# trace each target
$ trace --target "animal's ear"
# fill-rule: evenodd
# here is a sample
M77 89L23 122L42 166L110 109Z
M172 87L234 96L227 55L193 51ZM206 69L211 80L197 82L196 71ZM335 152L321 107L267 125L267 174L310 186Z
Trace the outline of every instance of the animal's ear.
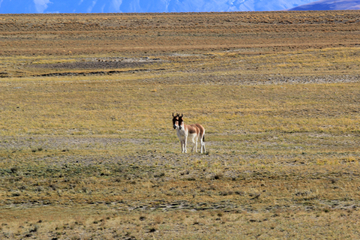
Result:
M181 116L178 117L181 117L182 119L183 115L182 113Z
M172 113L172 117L175 117L174 113Z

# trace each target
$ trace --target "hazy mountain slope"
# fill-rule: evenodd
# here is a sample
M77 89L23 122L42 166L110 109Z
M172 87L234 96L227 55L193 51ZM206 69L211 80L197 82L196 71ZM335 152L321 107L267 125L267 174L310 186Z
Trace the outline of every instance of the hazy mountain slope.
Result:
M303 11L310 10L360 10L360 0L321 0L315 2L303 5L290 9L291 10L299 10Z
M315 0L267 0L183 0L0 0L0 13L100 13L123 12L205 12L248 11L271 11L289 9L300 5L309 3Z

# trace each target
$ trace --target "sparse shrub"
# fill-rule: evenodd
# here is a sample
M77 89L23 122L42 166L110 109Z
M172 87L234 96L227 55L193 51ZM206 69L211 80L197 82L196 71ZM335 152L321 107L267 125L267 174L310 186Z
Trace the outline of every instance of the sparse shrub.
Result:
M163 221L163 217L159 215L156 215L154 218L154 222L157 224L161 224Z

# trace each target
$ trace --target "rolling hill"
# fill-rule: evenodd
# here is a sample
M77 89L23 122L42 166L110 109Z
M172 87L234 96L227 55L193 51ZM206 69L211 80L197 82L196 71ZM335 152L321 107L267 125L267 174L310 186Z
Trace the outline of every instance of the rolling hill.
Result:
M314 2L298 6L291 9L290 10L308 11L327 10L360 10L360 0L322 0Z

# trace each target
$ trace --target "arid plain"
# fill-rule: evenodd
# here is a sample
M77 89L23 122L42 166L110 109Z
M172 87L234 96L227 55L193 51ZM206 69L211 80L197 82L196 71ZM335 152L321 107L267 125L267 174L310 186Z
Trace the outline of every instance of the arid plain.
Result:
M359 237L360 197L360 107L360 28L359 11L329 11L323 12L201 13L157 14L88 14L0 15L0 239L256 239L354 239ZM200 123L206 128L206 153L180 153L180 144L171 122L173 112L183 112L185 123Z

